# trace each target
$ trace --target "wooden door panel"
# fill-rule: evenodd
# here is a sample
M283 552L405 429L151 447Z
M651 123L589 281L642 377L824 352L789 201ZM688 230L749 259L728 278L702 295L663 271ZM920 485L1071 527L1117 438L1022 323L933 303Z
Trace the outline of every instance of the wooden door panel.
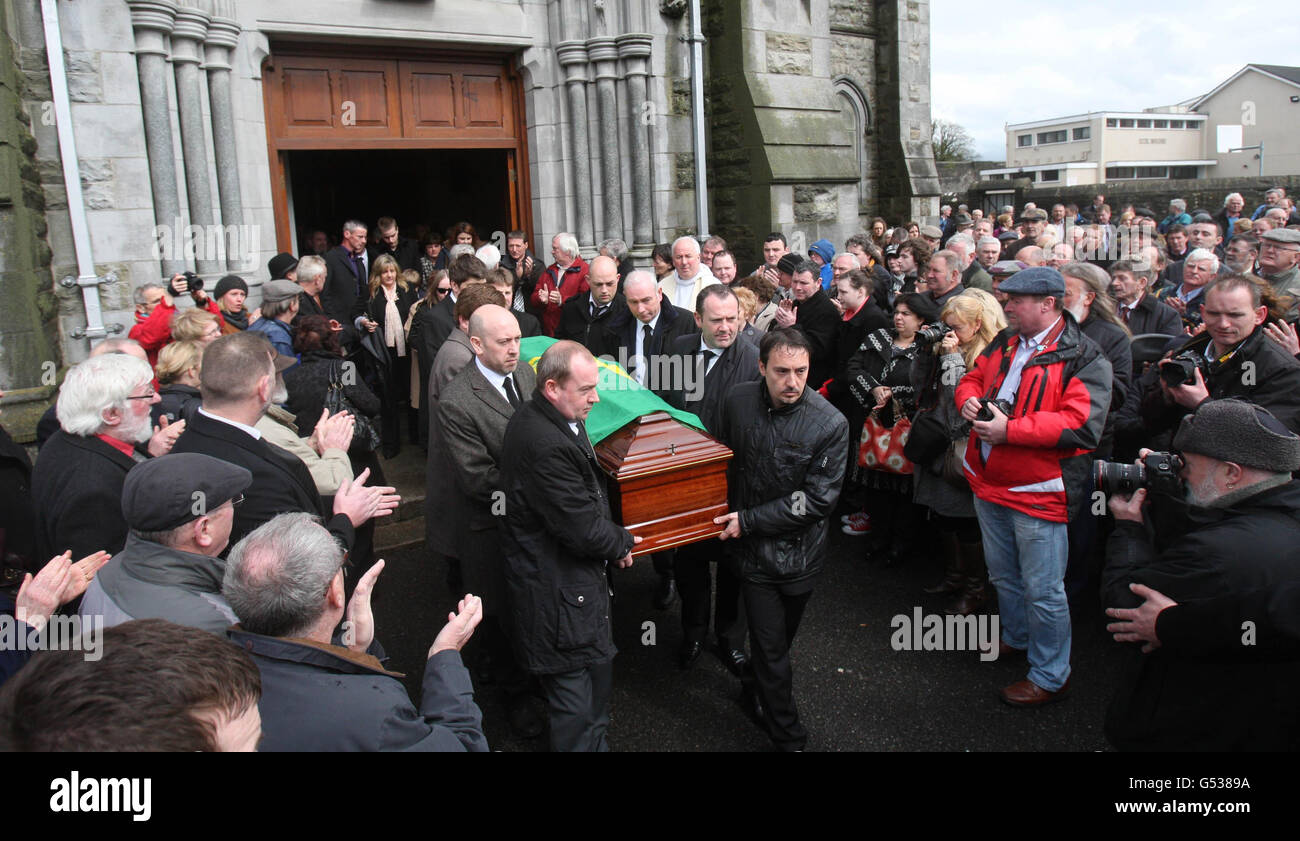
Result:
M362 69L345 67L337 72L337 101L341 117L342 128L368 129L381 131L384 135L401 136L400 115L390 108L389 91L393 81L387 68Z
M332 128L334 113L331 81L329 70L323 69L294 67L284 69L283 97L285 106L283 112L286 125L289 129L302 127L319 128Z
M406 68L402 75L403 108L407 119L403 121L408 136L431 136L454 135L456 130L456 73Z
M491 128L500 130L505 128L506 103L500 72L492 76L466 73L463 77L462 87L463 107L463 127L476 129Z

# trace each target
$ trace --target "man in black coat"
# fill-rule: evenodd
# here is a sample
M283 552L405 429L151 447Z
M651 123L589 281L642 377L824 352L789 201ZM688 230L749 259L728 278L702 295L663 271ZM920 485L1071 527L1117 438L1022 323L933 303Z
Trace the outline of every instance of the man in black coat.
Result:
M665 354L678 337L698 331L692 313L677 307L665 299L656 279L651 272L641 270L632 272L624 281L622 295L615 297L626 299L627 308L608 318L600 339L587 345L594 355L612 357L642 386L658 393L676 384L664 381L672 376L672 367L664 367ZM675 550L670 549L652 554L651 559L659 578L652 599L656 609L666 610L676 598L674 567ZM590 279L594 289L600 277L597 264L602 258L593 261Z
M611 629L608 563L627 568L632 562L631 549L640 540L613 522L605 483L583 423L597 398L598 368L595 358L577 343L561 340L550 347L539 360L534 397L515 411L506 429L501 459L505 507L502 541L516 627L514 642L522 666L539 677L548 703L552 749L559 751L608 751L606 737L615 649Z
M589 295L577 295L565 301L561 309L559 323L555 332L555 339L575 341L583 345L594 355L603 355L607 352L603 345L605 331L612 318L626 309L624 296L618 293L619 279L616 262L610 257L598 256L591 261L588 279L590 290Z
M262 335L246 331L222 337L210 344L204 352L203 405L174 446L172 451L202 453L245 468L254 476L243 503L236 508L229 544L234 545L246 534L283 512L304 512L321 517L327 528L349 549L353 546L356 530L372 517L390 514L400 502L392 487L363 487L368 472L341 486L329 506L323 501L305 464L296 456L264 440L254 427L272 400L277 371L293 363L293 359L275 355L268 341Z
M61 429L53 434L42 449L32 475L32 502L36 511L35 556L39 563L70 549L78 560L100 549L116 554L124 545L128 530L121 508L122 487L128 472L147 457L135 445L149 441L151 455L162 455L186 426L179 422L153 434L149 409L160 400L152 387L153 372L146 361L120 353L108 353L87 359L70 369L61 387L58 404Z
M702 332L678 337L671 350L686 359L680 370L696 373L692 381L662 395L673 407L697 414L710 434L719 435L722 402L735 385L760 379L757 346L740 338L739 302L729 287L715 284L702 290L695 319ZM725 556L725 548L715 539L677 548L674 567L682 604L683 641L678 663L688 669L702 653L710 622L711 561L717 561L718 569L714 622L720 659L733 673L740 677L748 661L744 651L746 633L740 595L740 582Z
M1118 314L1134 336L1153 333L1159 333L1174 336L1182 334L1182 322L1179 313L1171 306L1155 298L1149 289L1157 273L1149 263L1126 259L1114 262L1110 267L1111 289L1117 301Z
M1300 439L1266 411L1242 400L1209 400L1183 420L1173 444L1186 462L1181 472L1194 515L1191 529L1158 553L1145 526L1142 511L1148 492L1141 488L1130 499L1112 495L1109 505L1117 523L1109 543L1103 580L1105 603L1120 608L1136 607L1143 600L1129 589L1131 584L1143 584L1178 602L1247 595L1262 589L1275 590L1296 580L1300 562L1300 483L1290 477L1300 466ZM1129 668L1117 688L1106 721L1106 738L1118 748L1130 750L1294 750L1300 747L1300 719L1296 715L1296 700L1300 692L1300 662L1259 663L1248 657L1184 657L1160 649L1144 654L1133 650Z
M367 265L372 265L376 258L383 255L389 255L396 260L401 270L419 270L419 244L413 239L400 237L398 225L394 218L385 216L377 219L376 226L379 237L378 243L367 248L368 258Z
M352 324L356 316L360 315L368 298L369 261L366 249L367 227L359 221L349 220L343 225L342 244L326 252L327 279L321 298L327 314L342 324Z
M811 366L806 380L815 391L833 376L835 363L834 357L839 333L840 313L821 288L818 267L811 261L803 261L793 269L791 285L793 300L783 303L777 312L771 329L795 326L806 336L811 348Z
M251 655L261 674L262 696L258 706L265 734L259 748L264 751L392 751L483 752L488 750L469 675L459 655L481 617L482 602L475 596L460 600L455 613L434 640L424 668L422 698L417 710L396 674L382 667L383 650L376 640L370 595L384 562L372 566L361 579L350 601L345 600L343 568L346 556L332 535L303 513L285 513L258 528L230 552L221 592L241 620L228 633L232 642Z
M721 540L737 540L734 558L738 568L750 633L754 688L745 695L762 703L750 708L780 750L802 750L808 738L794 703L789 650L824 558L827 542L827 519L837 504L846 467L849 441L847 420L807 384L811 345L801 331L786 328L768 332L760 343L760 371L764 379L736 385L724 399L718 430L720 440L734 451L728 474L730 512L714 520L725 527Z
M1175 429L1181 419L1205 400L1237 397L1265 408L1287 428L1300 434L1300 362L1267 337L1263 325L1268 313L1260 297L1259 289L1241 276L1227 276L1211 280L1203 294L1206 331L1188 340L1181 351L1204 361L1205 371L1195 369L1191 383L1170 388L1161 377L1144 395L1141 406L1143 423L1149 436Z

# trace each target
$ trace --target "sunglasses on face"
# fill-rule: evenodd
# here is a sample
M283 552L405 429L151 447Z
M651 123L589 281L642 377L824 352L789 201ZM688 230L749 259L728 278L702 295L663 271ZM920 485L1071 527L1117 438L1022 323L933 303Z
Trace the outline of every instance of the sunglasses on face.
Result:
M448 294L450 292L450 288L438 287L433 291L440 296Z

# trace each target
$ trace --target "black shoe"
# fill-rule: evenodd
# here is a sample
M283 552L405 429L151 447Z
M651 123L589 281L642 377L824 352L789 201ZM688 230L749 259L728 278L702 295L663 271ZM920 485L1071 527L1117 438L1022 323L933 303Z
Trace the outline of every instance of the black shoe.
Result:
M671 577L662 576L654 592L653 601L655 607L660 610L666 610L677 600L677 589L675 583L675 579Z
M679 667L684 670L692 668L699 659L704 649L702 642L688 640L683 643L679 653Z
M543 721L536 711L529 695L525 693L511 698L508 703L508 718L511 732L516 738L525 739L531 739L541 735L544 729Z
M768 731L764 706L756 691L749 685L744 685L738 700L744 714L766 734Z
M745 673L749 663L748 658L743 650L739 649L725 649L720 652L720 657L725 667L734 675L741 678Z

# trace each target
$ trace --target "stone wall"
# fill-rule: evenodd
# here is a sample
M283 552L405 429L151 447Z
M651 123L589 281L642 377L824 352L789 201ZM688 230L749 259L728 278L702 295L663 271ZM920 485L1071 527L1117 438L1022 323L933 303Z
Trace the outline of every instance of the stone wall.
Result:
M874 0L875 24L878 32L875 67L878 108L876 128L880 141L876 184L878 214L889 219L937 220L939 185L933 159L930 114L929 3L924 0Z
M18 70L25 57L19 38L20 22L10 17L5 4L0 4L0 302L0 389L5 391L3 425L19 443L34 440L35 425L54 391L60 361L56 325L57 303L52 291L51 251L47 242L46 203L36 159L37 144L31 132L32 119L23 104L28 80ZM52 120L52 110L36 110L37 120Z
M955 197L964 196L980 178L979 170L1001 167L1003 162L979 161L962 161L960 162L936 162L942 202L947 203Z

